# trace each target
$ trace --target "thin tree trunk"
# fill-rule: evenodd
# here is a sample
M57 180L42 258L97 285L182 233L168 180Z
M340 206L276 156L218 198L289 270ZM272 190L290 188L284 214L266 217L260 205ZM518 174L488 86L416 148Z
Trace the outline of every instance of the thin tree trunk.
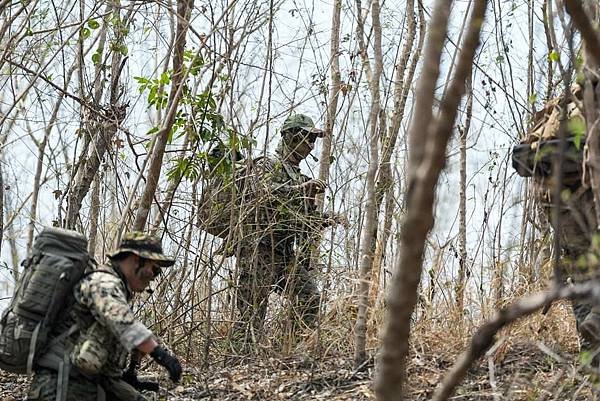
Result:
M320 158L318 178L327 183L331 161L333 132L337 110L339 96L341 85L341 76L339 63L340 33L340 25L342 0L334 0L333 9L330 50L331 64L330 68L331 80L331 84L329 94L329 99L325 124L325 134L322 143L322 148ZM316 199L318 208L322 210L323 206L324 194L319 194Z
M27 236L27 242L26 249L28 254L31 250L33 240L35 223L37 219L37 208L41 177L47 142L53 123L55 122L59 107L64 97L60 94L56 104L48 128L44 131L44 136L41 142L37 144L38 149L37 162L32 191L32 197L30 209Z
M98 231L98 222L100 207L100 190L102 179L101 174L97 174L94 179L92 187L91 200L90 213L89 222L90 220L90 225L88 237L89 238L88 245L88 252L93 256L95 255L97 235Z
M133 225L133 229L141 231L145 227L156 190L160 176L163 159L169 135L173 125L180 99L182 95L184 78L183 58L191 13L194 4L194 0L179 0L177 10L178 14L177 31L174 47L173 62L173 71L171 91L169 96L168 111L160 129L156 134L155 141L150 158L146 183L144 190L139 203L139 207Z
M457 113L457 109L465 90L465 81L471 74L474 55L477 47L487 5L486 0L476 0L453 79L442 101L438 117L432 122L434 86L439 74L439 62L446 35L451 2L440 0L435 3L424 65L425 71L422 76L416 102L417 106L409 134L411 139L410 151L417 153L409 158L409 178L407 197L407 209L400 235L400 251L388 298L387 320L383 336L380 363L375 385L378 400L383 401L403 399L403 388L406 375L406 359L409 347L410 322L417 299L417 292L422 271L423 256L426 238L433 225L433 209L435 190L439 176L445 164L445 154Z
M470 275L467 269L467 252L466 203L467 169L467 139L472 115L473 97L471 83L471 76L466 83L468 95L465 123L463 127L459 129L460 151L460 173L459 196L459 267L456 288L456 309L460 314L462 323L462 312L464 308L464 294L467 284L466 280Z
M15 282L19 281L19 269L20 257L18 251L16 237L16 233L14 229L13 221L13 217L16 215L17 211L12 211L8 209L11 203L10 198L8 193L5 193L6 199L3 200L4 213L2 214L7 217L7 221L3 225L7 233L6 238L9 245L11 266L12 272Z
M374 41L374 70L369 74L368 56L364 43L361 47L361 53L363 60L363 66L370 76L369 83L371 98L369 150L370 155L366 181L366 191L365 220L361 236L360 254L361 258L360 265L360 280L358 302L358 310L355 331L355 346L354 363L358 368L366 359L366 338L368 311L368 298L371 270L373 262L373 254L375 247L377 224L377 209L375 181L379 159L379 130L381 126L381 113L383 113L380 102L380 79L383 67L381 43L381 25L379 17L380 7L378 0L373 0L371 4ZM358 32L361 38L363 34L362 22L359 17ZM360 1L357 1L357 12L361 13Z
M2 241L4 237L4 186L3 169L1 165L0 166L0 257L1 255L2 245Z
M341 74L339 64L339 58L341 14L341 8L342 4L341 0L334 0L331 32L330 55L331 60L330 69L331 82L329 91L325 127L325 134L322 141L322 147L320 157L318 178L324 182L328 182L332 156L333 131L337 114L339 95L341 87ZM317 232L312 240L311 253L311 266L316 266L319 258L319 245L322 239L322 232ZM323 211L325 194L316 194L316 206L318 210Z
M119 50L113 50L111 63L110 80L110 95L108 110L103 117L93 115L87 116L84 124L85 140L89 142L89 146L84 146L81 156L81 161L77 164L72 183L69 188L66 224L67 228L75 229L79 218L79 214L83 200L89 191L92 182L98 171L105 154L109 151L113 138L126 115L126 106L119 104L121 89L119 83L125 60ZM107 10L112 9L114 17L120 20L115 28L116 42L121 45L124 39L121 30L120 4L118 0L113 4L107 5ZM98 64L96 71L95 93L92 104L100 104L103 90L99 71L100 67ZM104 41L105 33L103 30L100 34L100 44ZM81 72L84 66L79 66Z
M379 293L380 273L390 231L393 212L395 210L394 185L392 178L391 159L394 152L401 124L403 120L408 92L411 86L415 68L422 48L418 47L413 57L410 67L407 72L412 49L416 35L416 23L414 13L414 0L408 0L406 7L407 32L403 50L399 53L395 68L394 101L394 108L388 133L383 141L382 158L379 168L379 173L376 184L376 215L375 220L379 221L379 214L384 197L387 199L384 220L384 227L382 233L376 232L376 239L372 269L373 275L370 293L370 305L374 304Z

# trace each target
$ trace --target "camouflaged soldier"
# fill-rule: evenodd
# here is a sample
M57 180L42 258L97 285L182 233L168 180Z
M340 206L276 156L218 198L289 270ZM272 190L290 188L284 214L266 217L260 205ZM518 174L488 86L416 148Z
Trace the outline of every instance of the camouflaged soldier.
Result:
M534 125L522 143L513 149L513 166L521 176L533 178L534 193L554 230L555 235L559 235L562 253L561 266L566 279L575 282L581 282L591 278L595 268L592 255L598 253L598 241L593 239L598 235L593 195L584 171L585 127L584 115L577 105L583 102L583 92L578 84L571 88L570 98L564 99L559 97L548 102L544 108L534 116ZM575 301L573 307L578 331L582 339L581 346L583 350L593 350L600 346L600 307L591 305L587 302ZM566 141L563 153L561 187L561 205L558 211L558 227L553 218L553 213L556 209L555 194L557 183L555 179L554 170L561 142L559 138L560 122L563 117L566 121L564 125Z
M134 292L140 292L147 288L151 281L159 275L161 268L174 265L174 260L164 255L159 240L143 233L133 232L124 235L119 247L109 255L109 265L96 267L86 273L73 290L74 299L72 305L55 326L49 349L39 360L28 394L28 400L52 401L56 400L89 401L102 400L141 401L146 400L139 391L144 390L158 391L158 383L140 382L132 369L125 372L129 354L133 351L148 354L168 371L171 379L175 382L179 381L182 370L178 360L158 344L151 331L135 317L129 304ZM58 371L53 368L63 366Z
M239 288L237 302L246 341L250 339L256 340L262 328L270 292L275 291L290 298L294 307L295 321L300 321L312 328L318 315L320 294L309 272L310 249L311 239L315 232L337 221L316 211L315 196L325 191L326 185L320 180L311 178L301 173L299 163L307 157L313 149L317 138L323 137L323 131L315 127L311 118L301 113L287 117L281 129L282 138L276 150L276 156L257 159L253 171L259 184L254 187L253 209L255 214L252 219L256 224L244 222L238 244ZM257 196L261 191L255 187L263 185L264 197ZM236 328L239 334L240 323Z

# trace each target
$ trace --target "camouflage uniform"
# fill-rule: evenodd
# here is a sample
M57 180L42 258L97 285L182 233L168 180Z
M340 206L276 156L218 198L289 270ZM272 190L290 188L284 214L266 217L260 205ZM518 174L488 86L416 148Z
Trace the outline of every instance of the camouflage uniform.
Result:
M309 272L311 234L327 225L327 217L318 212L313 198L306 195L298 186L309 181L309 177L301 173L297 164L288 162L284 156L286 143L285 136L277 150L277 157L268 157L257 160L253 169L254 184L250 184L252 177L246 180L246 185L255 185L252 190L253 216L244 223L238 244L237 256L239 271L239 286L237 305L241 315L241 321L245 326L247 336L251 335L249 329L254 330L254 336L260 334L267 307L268 297L271 291L289 296L294 307L295 321L302 321L309 327L314 325L319 309L320 294L314 281ZM302 128L303 135L311 135L322 136L322 131L314 128L314 124L311 119L303 115L296 115L287 119L282 128L282 133L291 128Z
M68 310L54 327L51 336L51 345L46 353L40 357L28 394L28 400L52 401L61 399L66 400L81 401L102 399L128 401L141 401L146 400L134 387L121 380L130 352L142 343L152 337L152 332L136 318L129 304L132 298L132 292L125 277L116 263L111 261L108 265L97 267L87 272L74 288L72 301ZM144 258L155 260L162 266L170 266L175 262L162 254L162 248L157 240L144 234L134 232L124 236L120 246L110 257L126 252L132 252ZM58 392L64 393L61 398Z
M593 237L597 234L594 199L589 183L584 181L583 160L584 137L579 145L576 141L573 128L585 130L585 120L575 101L571 99L556 98L550 101L534 118L535 123L525 139L513 152L513 165L520 175L533 178L534 193L554 231L559 237L562 254L561 269L567 280L574 282L581 282L591 278L594 269L588 257L591 253L596 251L593 246ZM581 335L581 345L583 350L591 350L600 345L600 309L584 301L573 301L573 308L578 331ZM554 220L553 213L556 208L556 203L554 198L556 186L553 169L560 143L558 138L563 102L566 103L565 116L566 143L562 167L561 192L562 201L558 214L558 226ZM572 88L572 94L579 102L583 101L581 88L577 85Z

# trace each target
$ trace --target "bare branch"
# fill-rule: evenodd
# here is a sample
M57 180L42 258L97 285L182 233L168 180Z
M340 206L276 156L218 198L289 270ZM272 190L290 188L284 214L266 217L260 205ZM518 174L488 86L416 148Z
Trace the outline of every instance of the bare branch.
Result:
M494 341L494 336L504 327L523 317L530 315L543 307L561 299L585 299L596 303L600 301L600 284L597 280L566 287L554 287L547 291L537 293L518 300L511 304L497 311L493 317L479 328L472 338L468 349L461 354L457 361L443 379L441 386L435 391L432 401L445 401L453 394L455 388L463 379L474 362L484 355Z
M580 0L565 0L565 6L566 10L570 15L575 25L581 33L586 45L586 54L594 59L596 66L600 65L600 40L591 23L587 16Z

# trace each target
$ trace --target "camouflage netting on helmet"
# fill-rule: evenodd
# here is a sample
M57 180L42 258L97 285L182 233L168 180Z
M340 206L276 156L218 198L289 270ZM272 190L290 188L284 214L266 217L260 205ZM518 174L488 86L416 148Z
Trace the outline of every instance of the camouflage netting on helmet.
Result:
M561 248L564 256L564 265L568 276L581 278L589 273L589 264L586 260L595 231L596 223L593 195L586 178L584 166L584 150L586 130L584 114L581 109L583 92L578 84L571 88L570 98L558 97L550 100L545 107L534 115L534 124L523 140L513 150L513 166L521 176L532 177L533 192L549 222L560 237ZM560 156L559 151L561 144L560 133L562 117L566 120L564 124L565 142L561 168L561 206L559 210L557 226L552 213L557 204L555 197L557 181L555 175L556 163Z

